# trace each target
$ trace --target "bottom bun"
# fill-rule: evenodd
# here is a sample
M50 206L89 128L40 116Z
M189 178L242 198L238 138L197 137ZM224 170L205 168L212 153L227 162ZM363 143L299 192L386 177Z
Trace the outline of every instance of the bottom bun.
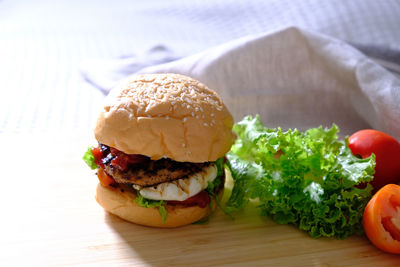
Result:
M188 207L180 206L166 205L167 217L165 222L163 224L158 208L147 208L139 206L135 201L136 197L136 193L129 190L121 190L121 188L105 187L99 183L96 190L96 201L107 211L127 221L146 226L166 228L170 228L177 227L193 223L207 217L215 207L215 201L212 201L212 208L209 204L204 208L197 206L192 206Z

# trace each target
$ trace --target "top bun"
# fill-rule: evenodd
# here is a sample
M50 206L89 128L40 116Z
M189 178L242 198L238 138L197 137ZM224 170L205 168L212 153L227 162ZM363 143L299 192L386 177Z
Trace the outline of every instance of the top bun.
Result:
M95 137L101 143L115 148L128 154L140 154L148 156L155 160L166 157L176 161L199 162L214 161L223 156L230 148L233 142L232 128L233 124L233 118L217 93L198 81L186 76L175 74L147 74L133 76L123 82L113 89L107 97L105 106L98 119L95 129Z

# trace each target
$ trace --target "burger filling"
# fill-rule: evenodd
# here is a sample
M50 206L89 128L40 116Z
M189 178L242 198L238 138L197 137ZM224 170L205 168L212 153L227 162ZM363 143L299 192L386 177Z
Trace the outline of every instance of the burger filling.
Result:
M94 158L94 163L99 167L98 174L99 180L103 185L117 187L121 185L130 187L137 191L140 201L144 199L160 201L166 201L170 205L196 206L205 207L209 204L210 200L209 194L214 194L218 191L223 188L223 183L224 175L222 165L222 158L216 162L195 163L185 162L177 162L167 158L156 160L152 160L147 156L135 154L126 154L114 148L99 143L99 146L90 150Z
M190 175L185 178L175 180L168 182L161 183L157 185L148 187L144 187L134 184L133 187L138 190L141 195L146 198L156 200L174 200L183 201L197 194L202 191L208 187L208 182L212 182L217 176L217 168L215 164L210 164L209 166L205 167L199 172Z

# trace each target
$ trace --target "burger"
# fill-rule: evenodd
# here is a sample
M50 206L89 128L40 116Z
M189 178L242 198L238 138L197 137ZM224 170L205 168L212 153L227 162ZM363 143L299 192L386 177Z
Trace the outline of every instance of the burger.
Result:
M94 131L99 146L89 148L84 157L85 161L96 170L99 181L96 191L96 200L105 210L125 220L138 224L155 227L178 227L206 219L216 206L215 200L223 189L225 176L224 171L224 155L229 151L234 139L232 131L233 118L217 93L195 79L176 74L146 74L133 76L121 83L111 91L99 116Z

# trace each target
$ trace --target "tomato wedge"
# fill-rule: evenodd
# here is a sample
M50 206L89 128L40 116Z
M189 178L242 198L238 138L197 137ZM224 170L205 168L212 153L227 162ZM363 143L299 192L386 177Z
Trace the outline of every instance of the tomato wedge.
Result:
M100 167L97 171L97 175L100 182L103 186L110 186L116 184L116 181L110 176L101 168Z
M371 242L380 249L386 252L400 254L400 185L388 184L379 190L368 203L364 211L363 218L363 224L366 234Z

